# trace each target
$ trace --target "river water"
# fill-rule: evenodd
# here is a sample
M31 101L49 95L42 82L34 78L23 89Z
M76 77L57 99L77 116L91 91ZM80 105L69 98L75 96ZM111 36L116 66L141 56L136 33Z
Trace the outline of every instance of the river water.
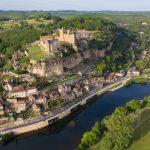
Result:
M103 118L107 115L111 114L117 106L123 105L130 100L134 98L141 99L145 96L150 95L150 84L148 85L133 85L129 87L124 87L113 92L110 92L102 96L94 98L93 100L81 109L77 111L70 116L61 121L58 122L50 126L40 130L19 136L13 141L4 146L0 145L0 150L74 150L74 149L78 144L79 143L83 133L88 130L93 126L94 122Z

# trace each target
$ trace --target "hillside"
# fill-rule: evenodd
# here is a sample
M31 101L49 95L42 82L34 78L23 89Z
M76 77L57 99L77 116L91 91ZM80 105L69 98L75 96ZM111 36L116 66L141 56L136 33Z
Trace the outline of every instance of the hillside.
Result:
M124 28L120 27L117 25L105 19L98 17L85 16L81 17L79 17L81 16L77 17L60 21L53 25L52 29L49 31L56 32L56 29L63 27L67 29L78 30L85 30L94 32L92 33L95 38L91 40L88 40L88 48L86 49L96 49L100 50L104 49L105 50L107 55L106 56L104 60L107 65L107 69L111 71L115 71L119 70L123 68L127 68L127 66L132 65L133 60L136 56L140 47L136 48L132 46L133 41L134 43L138 42L137 39L136 34ZM43 33L47 28L47 26L43 27L43 29L44 30L32 29L36 27L27 25L24 24L21 28L14 29L14 30L3 33L0 34L0 51L4 54L6 59L11 58L11 56L16 50L21 49L19 48L24 49L25 45L39 38L39 35ZM32 31L32 35L31 37L30 31ZM13 34L14 32L19 33L17 34ZM9 39L9 43L7 42Z

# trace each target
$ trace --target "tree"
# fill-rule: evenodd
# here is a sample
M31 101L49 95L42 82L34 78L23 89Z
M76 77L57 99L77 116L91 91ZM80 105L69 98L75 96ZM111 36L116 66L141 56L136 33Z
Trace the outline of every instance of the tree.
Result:
M141 70L145 69L144 68L144 65L142 60L138 60L135 62L136 68L137 68Z
M119 115L123 114L126 115L127 113L127 109L125 107L119 106L121 107L117 107L115 110L115 114L121 114Z
M104 123L107 128L107 130L104 137L102 139L102 145L103 149L108 150L122 150L127 149L133 136L134 131L132 126L133 122L129 117L130 117L123 114L113 114L108 118L106 119ZM108 145L106 144L107 142L108 144Z
M147 97L144 97L143 105L146 106L150 106L150 96L145 96Z
M98 135L96 136L100 136L102 132L102 128L99 122L96 122L92 128L92 131Z
M98 62L96 65L96 70L99 72L103 72L106 67L106 64L102 62Z
M30 59L28 57L24 56L22 57L21 57L19 61L23 68L26 69L28 66L30 62Z
M98 138L98 136L96 135L97 134L92 131L88 131L90 132L85 132L82 139L81 138L81 143L78 148L80 150L84 150L93 145L97 142Z
M21 114L24 119L31 118L36 116L36 114L32 108L30 107L31 108L27 108L27 110L23 111Z
M135 99L131 100L130 102L126 103L126 108L130 111L135 111L140 109L142 105L143 104L139 103L141 102Z

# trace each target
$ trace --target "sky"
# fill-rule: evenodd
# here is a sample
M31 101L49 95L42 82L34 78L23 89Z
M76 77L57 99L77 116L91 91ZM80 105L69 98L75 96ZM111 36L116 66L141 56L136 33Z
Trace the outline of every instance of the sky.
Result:
M131 11L150 11L150 0L0 0L0 10L73 10L92 11L110 10Z

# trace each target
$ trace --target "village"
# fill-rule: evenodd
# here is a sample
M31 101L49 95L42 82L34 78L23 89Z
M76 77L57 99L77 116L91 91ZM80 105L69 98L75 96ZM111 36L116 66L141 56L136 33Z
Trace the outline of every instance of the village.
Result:
M49 36L41 36L40 40L35 42L41 48L44 53L48 54L49 58L46 58L46 62L47 61L53 61L50 63L44 62L45 60L33 60L30 57L30 64L27 68L27 72L19 74L18 75L16 71L14 72L6 68L0 71L0 76L3 80L3 87L5 90L5 96L0 97L0 128L13 123L14 124L19 120L23 121L23 120L40 116L47 114L47 112L51 112L64 106L68 103L75 100L80 97L89 93L93 89L97 87L102 87L110 84L121 79L126 76L137 76L141 73L137 71L135 67L130 68L126 73L125 70L120 70L120 72L112 73L114 72L105 73L96 71L95 65L83 65L83 59L87 59L91 56L90 52L84 54L82 59L78 50L87 46L87 39L93 38L91 34L87 32L82 31L78 36L74 33L69 30L66 33L63 28L59 30L60 34L59 37L53 35ZM71 61L68 59L64 61L65 58L62 57L62 51L64 47L62 47L62 42L65 43L65 42L75 50L75 58ZM15 70L20 70L23 68L18 61L20 57L30 55L27 50L26 52L17 51L13 56L10 62ZM95 51L95 56L102 59L105 55L105 50L98 51L100 52ZM80 46L77 46L77 42L76 38L80 39L82 38L78 44L80 43ZM147 54L143 52L140 57L144 58ZM59 60L55 59L56 56L57 58L59 53L60 58ZM39 66L39 61L44 64L41 65L43 66ZM0 57L3 57L1 53ZM110 46L113 44L111 42ZM76 61L76 63L73 62Z

